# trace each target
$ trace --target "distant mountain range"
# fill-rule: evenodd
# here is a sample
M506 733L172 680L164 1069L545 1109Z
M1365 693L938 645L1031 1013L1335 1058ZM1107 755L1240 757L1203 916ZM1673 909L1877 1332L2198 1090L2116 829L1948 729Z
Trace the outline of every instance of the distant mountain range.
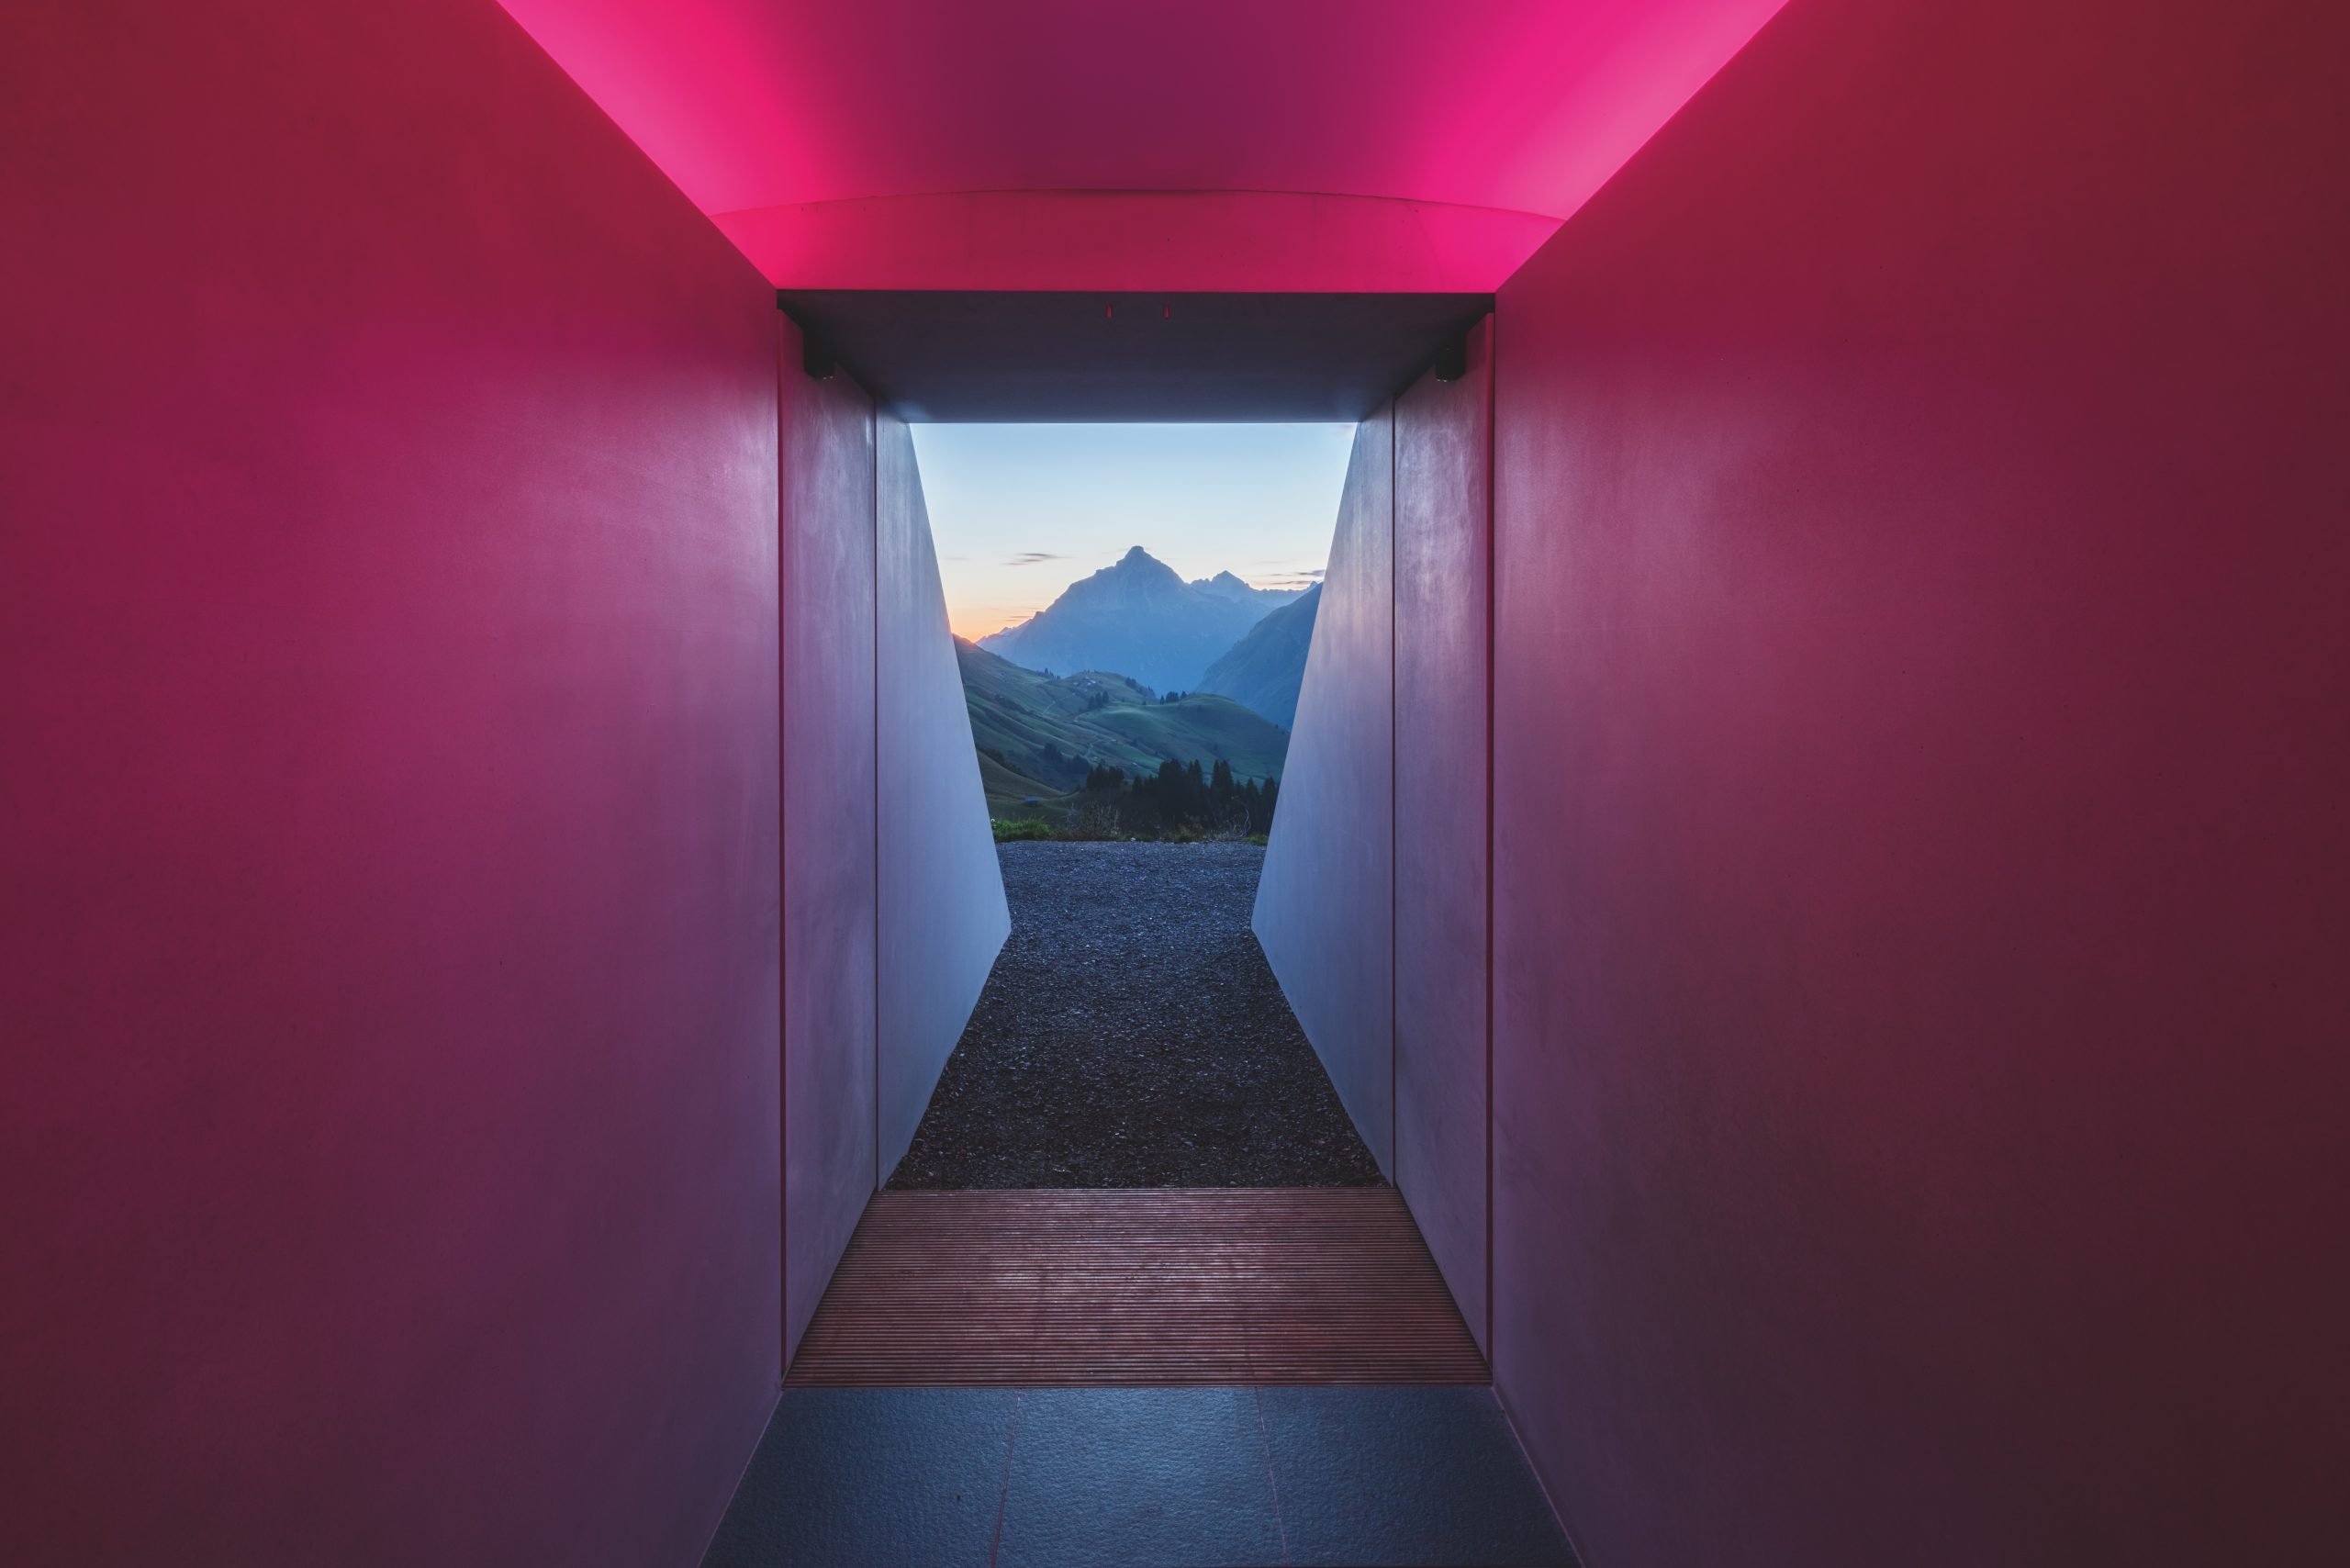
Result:
M1163 703L1150 689L1121 674L1084 671L1058 678L1025 668L960 638L955 640L970 720L992 815L1010 815L1027 797L1050 798L1080 787L1091 767L1106 764L1131 776L1155 774L1160 763L1225 760L1240 780L1279 778L1288 742L1287 732L1248 708L1220 695L1192 694Z
M978 646L1016 665L1039 672L1112 671L1159 691L1192 689L1211 666L1270 613L1300 597L1297 592L1255 588L1229 572L1191 583L1136 545L1115 564L1071 585L1046 609L1020 624L981 639Z
M1197 689L1228 697L1284 728L1293 728L1303 677L1318 607L1320 589L1318 583L1291 602L1270 612L1208 667L1198 683Z
M1258 588L1228 571L1224 571L1210 578L1193 580L1186 586L1205 594L1254 609L1259 616L1294 601L1303 596L1304 590ZM1137 545L1129 554L1141 552Z

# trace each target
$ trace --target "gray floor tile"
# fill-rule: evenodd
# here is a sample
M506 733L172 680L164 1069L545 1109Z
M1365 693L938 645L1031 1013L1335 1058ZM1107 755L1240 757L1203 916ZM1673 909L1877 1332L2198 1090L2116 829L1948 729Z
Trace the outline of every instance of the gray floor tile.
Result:
M1282 1550L1255 1398L1246 1388L1036 1390L1026 1394L1013 1450L997 1568L1219 1568L1281 1562Z
M985 1568L1002 1493L1007 1442L1018 1394L1009 1389L794 1389L786 1391L702 1566L711 1568Z
M1266 1388L1260 1393L1291 1563L1378 1568L1560 1568L1575 1561L1489 1389L1479 1388Z

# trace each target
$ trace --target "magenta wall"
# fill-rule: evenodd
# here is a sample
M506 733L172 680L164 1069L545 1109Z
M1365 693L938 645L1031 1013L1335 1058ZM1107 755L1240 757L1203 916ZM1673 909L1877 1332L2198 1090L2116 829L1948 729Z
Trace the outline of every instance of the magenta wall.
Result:
M878 423L878 790L879 1172L884 1181L911 1143L945 1061L957 1041L1011 925L911 433L901 421L884 413Z
M795 1347L877 1182L876 468L875 413L871 400L845 373L819 382L802 373L799 329L780 317L780 535L782 604L785 1346Z
M1383 410L1359 426L1349 461L1281 796L1252 916L1254 929L1281 985L1363 1138L1384 1171L1393 1159L1393 419Z
M2345 362L2343 14L2305 6L1984 3L1952 8L1796 0L1502 292L1498 308L1494 1346L1501 1389L1590 1562L1601 1565L2312 1562L2331 1554L2342 1361L2347 819Z
M764 283L495 6L458 0L360 8L265 0L182 7L73 2L15 6L0 62L5 354L0 357L0 1007L9 1091L0 1101L6 1554L13 1562L683 1564L701 1549L773 1399L778 1372L776 313Z
M1492 318L1470 332L1467 374L1449 384L1426 375L1394 401L1394 1153L1392 1173L1479 1344L1487 1340L1488 722Z

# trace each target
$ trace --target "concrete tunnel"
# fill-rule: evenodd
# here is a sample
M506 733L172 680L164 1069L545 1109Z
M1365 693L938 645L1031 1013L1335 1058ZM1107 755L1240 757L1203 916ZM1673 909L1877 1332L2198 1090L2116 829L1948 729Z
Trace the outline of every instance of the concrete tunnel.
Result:
M2350 21L2313 4L1592 0L1113 6L692 0L418 0L395 7L18 0L0 64L7 337L0 471L0 1108L2 1556L18 1563L689 1563L713 1537L845 1246L904 1148L1008 928L908 428L929 419L1330 419L1359 422L1255 930L1348 1112L1411 1214L1557 1520L1588 1565L2321 1562L2342 1449L2350 771L2343 67Z

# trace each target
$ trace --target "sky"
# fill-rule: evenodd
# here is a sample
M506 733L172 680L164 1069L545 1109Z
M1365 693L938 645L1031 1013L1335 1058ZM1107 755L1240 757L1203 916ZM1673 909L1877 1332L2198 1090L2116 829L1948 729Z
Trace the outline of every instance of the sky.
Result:
M1327 558L1354 427L1347 424L1115 425L916 424L912 430L953 630L974 640L1019 622L1051 602L1069 583L1112 563L1136 543L1191 580L1228 570L1259 587L1302 587L1319 578Z

